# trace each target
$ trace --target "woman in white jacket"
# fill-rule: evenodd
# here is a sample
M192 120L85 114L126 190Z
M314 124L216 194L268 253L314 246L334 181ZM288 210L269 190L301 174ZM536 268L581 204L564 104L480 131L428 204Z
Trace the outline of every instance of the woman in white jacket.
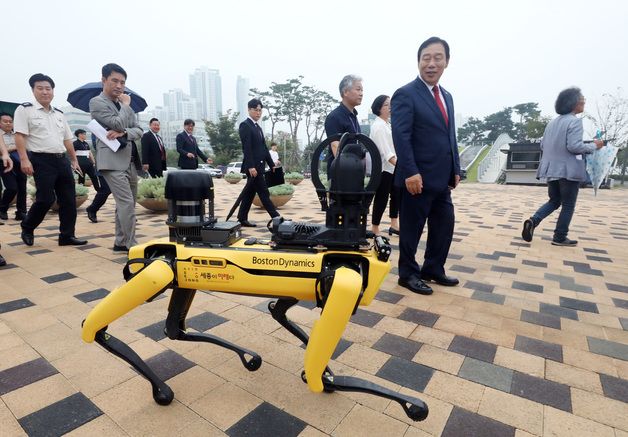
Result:
M395 234L399 235L398 210L398 190L393 184L393 176L397 160L392 138L390 120L390 97L385 95L380 95L373 102L371 106L372 111L377 117L371 126L370 137L377 146L381 156L382 162L382 173L380 183L374 198L372 218L372 230L377 236L380 232L379 227L382 216L385 210L390 196L390 209L389 214L391 221L391 225L388 230L389 235Z

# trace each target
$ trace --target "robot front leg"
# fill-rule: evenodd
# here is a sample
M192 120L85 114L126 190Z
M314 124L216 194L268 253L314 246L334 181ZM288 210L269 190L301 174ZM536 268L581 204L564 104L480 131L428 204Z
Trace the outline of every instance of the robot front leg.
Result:
M166 322L165 333L170 339L175 340L212 343L233 351L239 356L245 368L250 371L258 370L262 363L262 358L256 353L240 346L210 334L187 332L185 322L189 309L197 290L180 288L175 286L173 290L168 310L168 316Z
M319 320L314 324L305 354L305 381L313 392L329 391L352 391L368 393L396 401L402 406L408 417L415 421L424 420L428 414L428 407L424 402L417 398L400 394L368 381L353 377L323 374L359 299L362 285L362 276L354 270L344 267L339 267L335 272L332 284Z
M173 392L128 345L106 332L107 326L114 321L167 288L172 282L174 276L171 265L162 260L154 260L133 277L125 284L115 289L107 296L89 313L82 326L82 337L85 342L91 342L95 341L108 351L127 362L149 381L152 387L154 400L161 405L166 405L170 404L174 396Z

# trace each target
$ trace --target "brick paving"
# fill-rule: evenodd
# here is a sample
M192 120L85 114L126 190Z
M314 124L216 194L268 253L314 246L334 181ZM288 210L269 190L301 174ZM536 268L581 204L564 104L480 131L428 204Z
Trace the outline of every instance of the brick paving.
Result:
M125 257L113 252L113 199L99 214L99 224L88 222L83 205L79 210L76 236L89 238L89 245L77 248L56 246L58 218L52 213L36 232L33 248L21 244L19 223L9 219L0 229L2 253L10 264L0 270L0 435L141 435L372 436L481 435L502 436L545 435L628 436L628 190L601 191L596 199L591 190L582 190L569 236L580 241L576 248L550 246L555 217L551 217L537 229L532 244L520 239L521 222L546 198L545 188L465 184L454 192L457 223L447 271L461 279L458 288L436 286L433 296L417 296L397 285L396 252L392 257L393 268L372 305L360 308L351 320L329 366L338 374L358 376L395 390L422 398L430 406L430 415L425 422L411 422L395 402L359 393L311 394L300 378L304 354L299 341L273 321L266 308L269 299L205 292L198 292L188 319L190 329L211 333L261 353L264 363L257 372L247 372L234 353L209 344L171 341L162 334L170 292L112 323L108 331L131 345L175 391L175 400L167 407L154 404L148 383L126 364L95 344L84 344L80 338L81 320L107 293L121 283ZM324 223L312 185L308 180L296 187L295 197L279 211L286 217ZM138 238L142 242L167 235L164 214L154 214L138 206ZM217 217L223 218L242 186L215 182ZM321 311L305 301L288 311L289 317L308 332ZM262 224L268 216L254 207L250 219ZM266 229L245 229L246 235L268 237ZM395 250L399 238L391 237Z

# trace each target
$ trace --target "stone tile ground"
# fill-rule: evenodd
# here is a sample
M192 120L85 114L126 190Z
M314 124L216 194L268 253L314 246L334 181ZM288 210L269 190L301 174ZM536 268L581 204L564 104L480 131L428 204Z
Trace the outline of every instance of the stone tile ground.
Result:
M84 208L80 208L76 235L90 239L88 247L57 247L57 216L51 213L36 232L35 246L28 248L21 243L19 223L9 220L0 229L2 252L10 264L0 270L0 436L39 435L230 435L309 436L330 434L340 436L511 435L628 435L628 190L601 191L596 199L590 189L581 191L570 237L580 240L575 249L550 246L554 216L538 227L532 244L520 239L521 222L546 198L545 188L466 184L454 191L457 224L447 270L461 279L460 287L436 287L433 296L417 296L397 286L396 267L385 281L375 302L355 313L330 366L337 374L356 375L425 400L431 409L427 421L415 423L407 419L396 402L357 393L313 394L300 380L304 349L271 318L266 308L268 299L199 292L190 311L189 328L212 333L261 353L264 363L257 372L246 372L234 353L208 344L173 342L162 334L169 299L163 297L138 308L111 325L109 331L132 346L175 389L175 400L166 408L153 403L148 384L125 363L95 345L80 341L81 320L105 295L123 281L121 271L126 258L113 253L113 200L99 214L99 224L88 223ZM297 186L294 198L279 211L286 217L323 223L312 185L307 181ZM140 242L167 235L164 214L153 214L138 206L138 233ZM216 180L216 216L223 218L242 186ZM287 313L307 331L321 312L306 301ZM265 223L268 215L255 208L250 219ZM265 228L246 229L247 235L269 237Z

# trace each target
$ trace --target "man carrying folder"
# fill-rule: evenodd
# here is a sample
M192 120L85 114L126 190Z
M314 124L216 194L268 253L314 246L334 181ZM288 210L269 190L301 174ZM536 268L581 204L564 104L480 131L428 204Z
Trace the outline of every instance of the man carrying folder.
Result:
M113 63L102 66L102 74L103 92L90 100L89 108L92 118L107 130L107 139L120 141L120 146L115 151L108 145L99 139L96 144L98 170L109 186L116 204L114 252L128 252L129 248L137 244L135 237L135 228L136 222L135 209L138 175L136 166L133 160L138 158L132 152L132 142L141 138L143 132L138 123L135 113L130 107L131 96L124 94L125 84L127 76L126 71L118 65Z

